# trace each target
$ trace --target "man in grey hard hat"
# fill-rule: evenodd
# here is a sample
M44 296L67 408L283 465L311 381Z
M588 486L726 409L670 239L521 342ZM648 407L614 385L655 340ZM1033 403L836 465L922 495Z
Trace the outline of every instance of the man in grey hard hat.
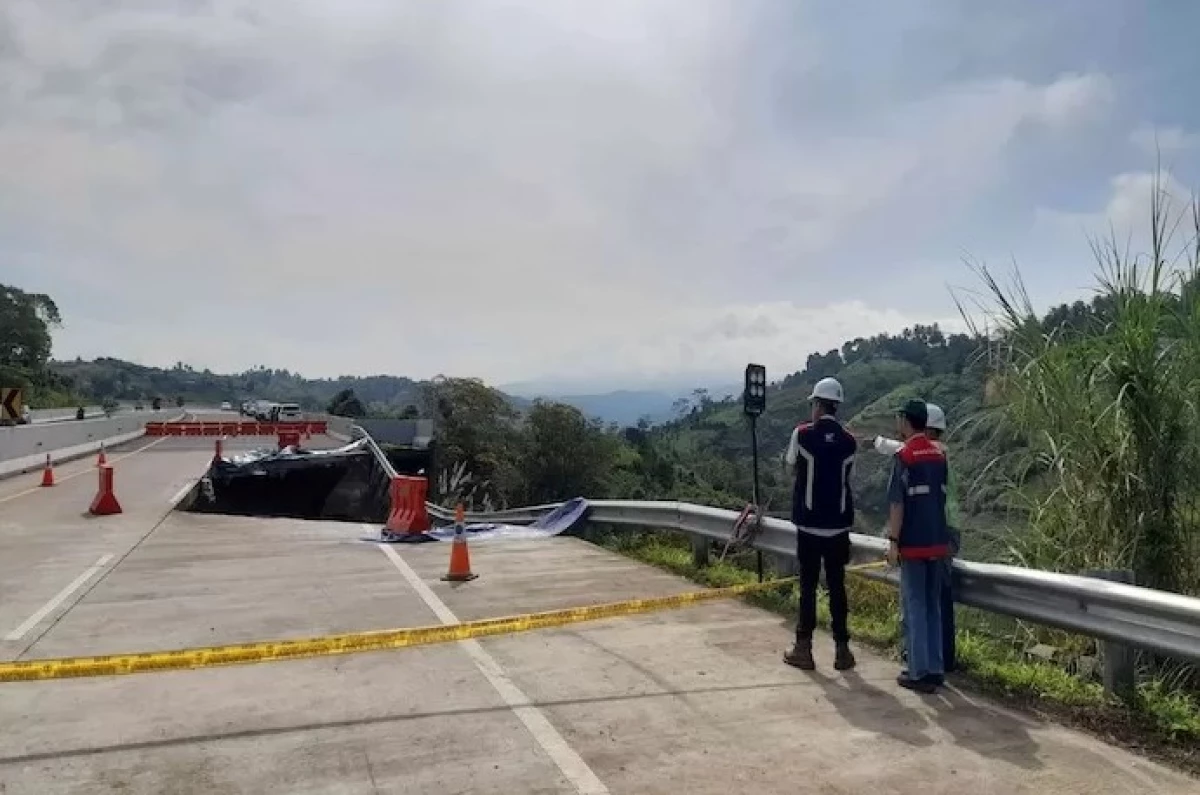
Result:
M799 424L792 433L785 456L786 464L796 472L792 506L792 520L797 529L797 559L800 571L800 596L795 645L784 656L785 663L804 670L813 670L812 637L816 624L817 586L823 563L828 591L832 633L836 646L834 666L839 671L855 667L855 659L849 647L848 605L845 587L845 568L850 559L851 547L849 534L854 522L854 507L850 480L857 444L853 436L842 427L836 416L844 397L842 385L834 378L824 378L816 383L809 398L812 408L811 421Z
M941 600L943 651L943 668L948 673L956 669L956 626L952 585L952 559L959 551L961 539L954 471L951 467L948 474L946 501L946 517L948 522L951 541L951 554L946 558ZM926 437L947 456L949 451L942 438L946 431L946 419L944 411L937 404L927 403ZM893 456L903 447L904 442L877 435L873 441L873 448L882 455ZM904 628L904 617L902 608L901 613L902 635ZM902 650L902 657L906 656Z

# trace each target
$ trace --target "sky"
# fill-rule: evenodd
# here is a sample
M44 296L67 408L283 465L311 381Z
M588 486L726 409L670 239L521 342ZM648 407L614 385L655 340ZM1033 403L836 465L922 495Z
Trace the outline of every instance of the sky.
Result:
M1157 162L1164 186L1182 202L1200 183L1200 55L1190 33L1200 28L1200 5L1186 0L1010 0L1002 4L918 0L7 0L0 5L0 281L53 296L66 322L54 335L57 358L115 356L158 366L181 361L223 372L267 364L315 376L387 373L423 378L441 373L574 391L737 381L746 361L761 362L777 378L801 368L809 352L918 323L962 327L955 299L982 287L966 261L1019 269L1039 306L1087 296L1096 279L1087 234L1143 228Z

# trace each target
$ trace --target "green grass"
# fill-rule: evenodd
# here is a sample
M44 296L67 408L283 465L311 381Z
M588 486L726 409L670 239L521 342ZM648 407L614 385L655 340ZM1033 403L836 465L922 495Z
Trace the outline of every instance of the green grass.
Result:
M1101 683L1076 673L1063 664L1027 657L1015 633L1015 622L959 607L957 653L963 679L977 689L1047 711L1080 725L1102 728L1105 734L1144 746L1149 743L1177 763L1200 771L1200 703L1192 694L1157 679L1141 684L1128 702L1106 695ZM714 588L755 581L754 553L741 553L699 569L693 563L690 542L684 534L665 531L602 532L592 540L608 549ZM851 610L849 621L853 638L897 660L899 656L898 606L895 590L886 584L851 575L847 584ZM797 588L792 585L743 597L748 602L788 617L797 614ZM828 629L829 609L823 593L818 608L818 622ZM1060 633L1053 636L1059 648L1082 644Z

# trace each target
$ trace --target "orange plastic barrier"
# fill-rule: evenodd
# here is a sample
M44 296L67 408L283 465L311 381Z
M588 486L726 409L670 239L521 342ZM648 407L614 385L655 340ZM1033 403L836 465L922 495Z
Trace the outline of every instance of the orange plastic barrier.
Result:
M145 425L147 436L275 436L282 432L290 432L303 434L325 434L327 430L327 420L305 422L287 423L233 422L206 421L150 422Z
M420 534L429 530L431 525L425 503L428 490L428 482L426 478L413 476L396 476L391 481L389 494L390 498L390 512L385 528L394 533Z
M278 430L278 448L282 449L289 446L299 447L301 439L301 432L294 430Z

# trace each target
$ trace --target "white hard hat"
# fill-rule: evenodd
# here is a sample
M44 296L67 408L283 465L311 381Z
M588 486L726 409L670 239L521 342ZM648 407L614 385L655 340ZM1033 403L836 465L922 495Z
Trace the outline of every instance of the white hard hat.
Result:
M819 380L814 386L811 394L808 399L811 400L819 399L839 403L843 401L843 388L839 381L831 377L827 377Z
M937 404L927 403L927 420L926 427L930 429L942 430L946 430L946 420L944 412Z

